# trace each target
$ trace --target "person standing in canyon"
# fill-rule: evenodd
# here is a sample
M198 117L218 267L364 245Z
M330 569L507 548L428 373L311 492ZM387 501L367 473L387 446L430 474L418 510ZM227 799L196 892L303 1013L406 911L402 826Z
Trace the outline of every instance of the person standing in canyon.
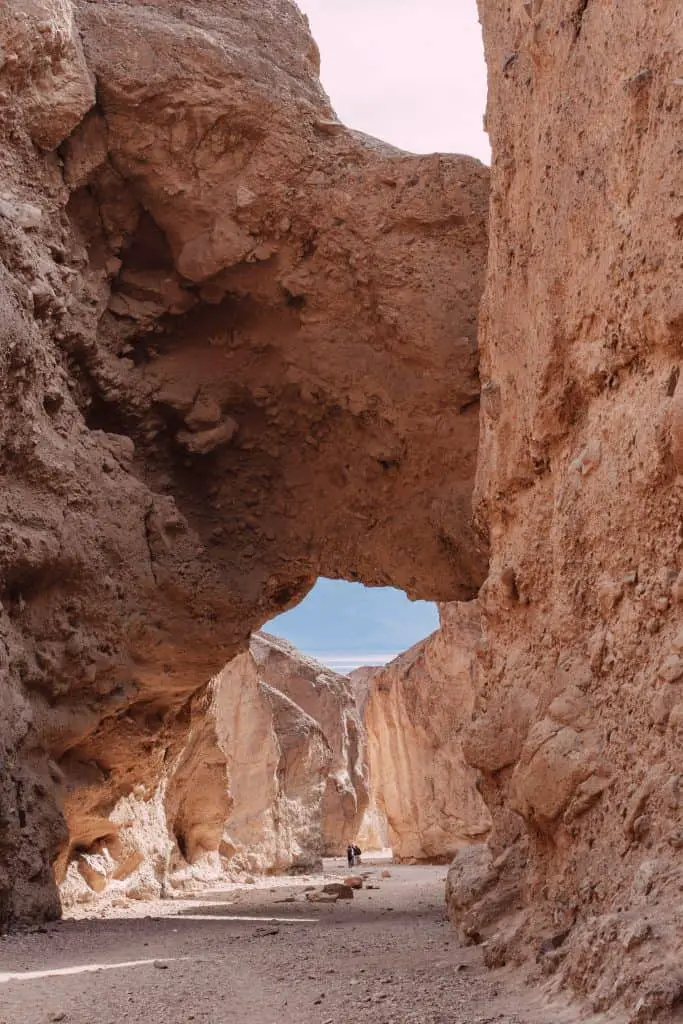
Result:
M347 846L347 859L348 867L351 868L355 865L355 849L354 844L350 843Z

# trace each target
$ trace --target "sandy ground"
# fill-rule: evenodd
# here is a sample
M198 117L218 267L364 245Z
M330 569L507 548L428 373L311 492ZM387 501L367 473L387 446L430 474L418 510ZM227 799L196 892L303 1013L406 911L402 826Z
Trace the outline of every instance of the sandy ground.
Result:
M380 888L358 891L353 900L324 905L308 903L303 890L321 879L265 879L252 886L202 893L194 898L124 906L109 911L106 918L72 918L25 935L0 938L0 1023L5 1024L123 1024L365 1024L559 1024L602 1020L584 1013L545 1006L539 994L515 987L509 977L484 969L479 949L460 949L444 913L443 893L444 867L390 866L391 878L380 878L387 864L368 862L357 871L373 871L367 882ZM327 879L344 877L346 865L339 861L326 864Z

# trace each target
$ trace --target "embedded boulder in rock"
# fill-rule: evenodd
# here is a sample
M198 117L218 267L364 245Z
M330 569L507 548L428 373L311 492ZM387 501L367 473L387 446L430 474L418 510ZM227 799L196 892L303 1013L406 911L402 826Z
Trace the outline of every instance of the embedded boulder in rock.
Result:
M139 891L153 890L177 847L174 823L190 848L210 849L227 813L221 761L198 770L189 752L207 681L248 643L250 632L304 595L319 574L400 586L417 597L450 599L474 594L483 577L486 553L473 532L471 506L478 431L477 312L485 266L488 171L471 158L406 154L340 126L318 81L318 57L304 18L289 1L185 4L11 0L0 10L0 294L2 402L0 617L3 717L0 774L0 928L60 913L51 865L69 878L87 856L78 879L148 871ZM158 788L176 764L209 793L204 833L176 787L173 815ZM125 823L139 820L145 841L128 843ZM62 801L73 831L65 831Z
M351 681L303 654L284 640L262 632L252 638L250 649L261 680L288 697L320 725L332 752L332 760L327 778L322 808L323 855L328 856L342 855L349 842L355 839L368 803L368 788L364 729L356 707Z
M480 639L480 612L476 601L467 604L453 603L440 607L441 628L372 676L365 713L371 798L387 820L388 842L396 859L406 861L449 861L462 846L485 839L491 826L491 817L477 788L477 772L466 763L462 748L465 724L469 721L475 698L473 667L476 646Z

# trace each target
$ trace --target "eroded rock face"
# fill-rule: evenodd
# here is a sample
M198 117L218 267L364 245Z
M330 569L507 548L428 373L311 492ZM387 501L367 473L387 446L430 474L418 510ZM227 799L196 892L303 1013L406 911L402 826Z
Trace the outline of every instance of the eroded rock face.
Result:
M289 696L265 682L258 658L263 658L266 641L256 641L257 656L243 654L221 674L220 716L218 727L221 746L229 752L227 765L233 809L223 828L222 849L238 867L260 873L297 869L303 870L320 868L324 848L323 805L330 773L333 769L335 754L321 724Z
M483 575L484 553L470 526L470 503L478 427L475 335L486 242L487 172L467 157L411 157L339 126L317 80L317 53L302 16L288 0L259 3L107 3L9 0L0 11L0 314L2 321L2 559L0 573L3 728L0 743L0 926L59 912L50 863L74 851L102 857L124 798L147 820L164 757L183 758L192 719L191 696L246 643L250 631L305 593L319 573L401 586L417 596L451 598L473 594ZM73 829L67 837L58 809L60 793L68 797Z
M468 158L410 157L338 125L317 80L317 55L303 18L288 0L266 4L188 3L179 16L169 4L83 4L78 13L87 58L99 81L99 111L86 119L65 148L66 173L73 186L70 210L91 254L98 253L109 279L98 324L98 354L85 366L95 390L91 422L115 422L135 439L139 470L154 489L173 494L243 602L263 607L288 587L293 598L318 574L352 577L450 597L474 592L483 571L482 551L469 524L469 501L477 436L476 298L482 271L486 209L486 172ZM82 152L98 156L91 167ZM431 462L419 454L428 445Z
M368 804L368 790L365 739L362 721L357 709L352 685L346 677L337 674L299 652L285 641L262 632L253 638L250 649L261 680L288 697L320 725L332 751L332 760L327 778L322 807L323 855L334 856L343 854L349 842L354 840Z
M675 852L681 830L679 722L681 587L680 361L682 352L680 162L682 25L679 4L666 0L624 12L600 3L518 2L503 7L480 3L490 77L488 124L494 151L490 263L482 323L482 440L478 468L478 518L491 543L491 570L481 596L486 641L479 658L481 687L465 752L485 776L483 791L494 814L493 853L528 842L528 862L522 878L527 915L500 958L539 951L543 940L557 939L539 953L540 963L591 996L596 1010L624 997L639 1022L681 1000L673 964L680 962L680 857Z
M477 789L477 773L465 761L462 748L463 730L470 717L475 699L472 671L475 649L480 637L480 615L477 601L468 604L454 603L440 607L441 629L402 655L372 677L365 715L372 800L385 815L388 827L388 842L396 858L403 861L450 860L461 846L485 838L491 825L490 815Z
M58 860L57 873L64 902L90 901L98 894L146 899L243 875L320 869L323 855L340 852L349 836L354 838L368 801L363 731L349 682L275 637L260 633L252 638L249 651L237 656L167 724L147 768L145 781L118 799L107 813L105 780L93 774L90 786L83 784L66 796L65 811L71 841Z

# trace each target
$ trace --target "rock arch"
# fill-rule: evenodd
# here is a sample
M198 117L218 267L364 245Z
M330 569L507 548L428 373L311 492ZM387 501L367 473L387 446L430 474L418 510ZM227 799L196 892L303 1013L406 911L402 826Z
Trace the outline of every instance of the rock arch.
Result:
M477 316L486 252L487 170L467 157L414 157L340 126L317 80L317 53L304 19L289 0L231 8L215 3L72 3L68 0L35 0L28 9L13 0L0 15L8 107L0 127L6 144L0 228L3 244L0 299L9 342L1 353L8 400L4 410L2 628L8 684L0 806L6 825L0 844L1 923L57 912L49 862L65 840L57 804L60 787L85 817L104 817L122 794L134 794L168 757L192 697L267 618L303 596L319 574L400 586L413 596L445 600L471 597L484 577L485 553L472 525L471 506L478 433Z

